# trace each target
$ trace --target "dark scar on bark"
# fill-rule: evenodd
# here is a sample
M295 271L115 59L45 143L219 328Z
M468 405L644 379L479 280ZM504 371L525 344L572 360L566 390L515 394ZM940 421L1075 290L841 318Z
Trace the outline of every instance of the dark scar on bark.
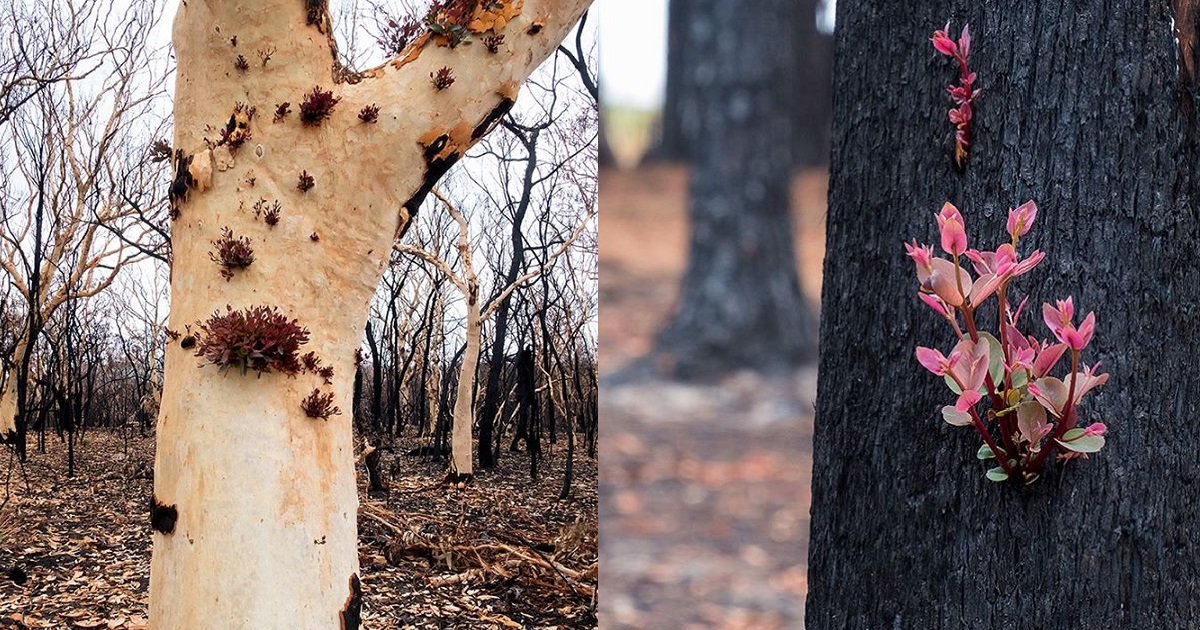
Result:
M349 585L350 593L340 613L342 630L359 630L361 622L362 594L361 583L356 573L352 573L349 580Z
M176 522L178 518L178 512L175 505L166 505L159 502L156 497L152 493L151 510L151 524L153 529L164 534L170 534L174 532Z
M177 212L178 204L186 200L188 191L195 183L189 168L193 160L193 156L185 156L182 150L178 149L175 151L174 162L175 176L169 188L168 195L169 203L173 212Z
M511 110L515 102L512 98L503 98L497 105L474 129L471 136L471 140L477 140L487 133L492 126Z
M398 235L397 240L402 239L417 214L420 206L435 185L457 161L462 155L458 152L453 152L443 158L436 157L445 146L449 139L448 135L444 134L435 139L423 152L426 163L426 171L421 185L415 193L402 205L409 213L410 221Z
M181 348L185 349L189 349L195 345L196 341L195 337L191 336L187 336L182 339L180 344Z
M325 0L306 0L307 18L307 24L320 27L323 23L325 14L327 10Z

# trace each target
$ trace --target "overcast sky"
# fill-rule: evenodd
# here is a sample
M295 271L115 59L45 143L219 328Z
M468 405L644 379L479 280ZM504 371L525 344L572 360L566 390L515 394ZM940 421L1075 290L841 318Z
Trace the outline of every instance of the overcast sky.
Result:
M599 53L602 97L606 105L646 108L656 108L661 104L665 77L665 51L667 0L596 0L592 10L598 13L600 30Z
M607 106L633 107L641 109L654 109L661 106L665 81L667 0L596 0L591 11L599 16L600 38L599 55L602 99ZM819 27L828 32L832 30L836 0L826 0L826 6L818 17Z

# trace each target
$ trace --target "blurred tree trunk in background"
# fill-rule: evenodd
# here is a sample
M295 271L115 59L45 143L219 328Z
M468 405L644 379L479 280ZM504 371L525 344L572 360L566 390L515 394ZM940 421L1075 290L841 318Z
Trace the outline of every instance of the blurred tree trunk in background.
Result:
M1173 33L1170 3L1080 1L1065 12L1014 0L983 3L899 3L839 2L833 144L814 461L807 625L808 629L1200 628L1200 601L1193 597L1200 561L1195 529L1200 510L1194 496L1200 438L1190 425L1200 407L1200 380L1194 367L1200 318L1200 192L1195 54L1180 55L1175 39L1190 49L1200 25L1179 15ZM1048 475L1029 486L990 483L976 457L977 434L944 424L937 412L950 393L915 362L916 343L949 349L954 335L916 296L917 282L901 241L937 242L934 214L947 199L960 207L974 247L987 248L1003 243L1006 211L1031 198L1041 209L1022 253L1042 248L1049 258L1013 288L1039 314L1041 302L1073 295L1077 309L1097 311L1096 335L1084 360L1102 362L1113 378L1083 405L1084 420L1108 423L1108 446L1090 459L1049 467ZM946 88L958 75L956 64L933 51L928 38L949 19L955 38L966 20L974 37L970 61L980 88L971 158L962 176L953 170ZM1026 314L1022 323L1040 337L1049 335L1036 314Z
M664 101L658 126L658 137L644 158L649 161L667 161L680 162L689 160L688 139L694 134L697 124L699 91L697 74L704 74L705 62L711 60L708 51L701 49L715 34L711 32L701 33L696 31L716 28L718 25L700 15L701 21L694 29L689 26L703 9L704 2L671 0L669 4L667 27L667 65Z
M667 32L667 71L664 101L655 139L645 159L649 161L691 162L695 156L693 140L700 131L700 117L706 95L705 88L712 80L712 63L717 61L711 46L717 31L725 26L705 18L706 3L689 0L673 0L669 5ZM778 75L775 80L792 87L789 107L794 123L794 164L805 166L828 164L829 125L831 105L832 36L818 30L816 19L822 0L795 0L786 22L779 18L756 35L770 48L791 36L788 49L793 57L787 73ZM794 27L790 32L785 27L790 24Z
M698 377L738 368L773 369L794 365L815 356L814 320L799 289L789 211L789 187L792 159L791 77L797 73L790 37L765 37L778 23L792 24L795 4L787 0L762 1L692 0L687 3L696 65L695 131L689 134L695 154L689 187L690 251L676 312L656 341L657 367L681 377Z

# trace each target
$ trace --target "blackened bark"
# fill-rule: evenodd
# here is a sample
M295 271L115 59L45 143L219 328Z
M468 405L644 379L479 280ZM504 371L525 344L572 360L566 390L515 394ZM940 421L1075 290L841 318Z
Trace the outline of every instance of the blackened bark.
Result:
M947 13L943 3L839 3L832 162L814 462L807 628L877 628L1200 628L1200 600L1192 597L1200 570L1197 434L1189 425L1200 410L1200 377L1194 368L1200 317L1200 187L1197 120L1184 113L1193 96L1180 89L1169 3L1084 1L1068 4L988 0ZM1083 402L1081 422L1107 422L1109 443L1099 455L1061 467L1029 487L987 482L973 431L943 424L936 410L951 399L945 387L914 361L917 343L950 349L953 333L916 299L913 266L899 243L910 238L937 243L934 214L947 199L962 209L972 243L993 248L1002 241L1007 208L1035 199L1041 212L1022 250L1045 249L1048 259L1013 286L1018 298L1029 294L1033 314L1023 317L1028 332L1050 336L1038 317L1041 302L1073 294L1077 309L1097 311L1097 333L1084 359L1103 362L1112 379ZM958 70L930 47L929 36L950 17L955 34L967 20L974 38L971 64L983 91L975 111L975 143L964 175L953 172L946 89Z
M520 352L517 364L517 397L522 419L521 423L527 428L526 440L528 453L530 458L530 476L535 482L538 478L538 469L541 452L540 436L539 408L536 393L535 353L531 347L526 347Z
M645 157L645 161L692 162L699 148L697 139L703 132L701 121L710 83L711 62L715 61L712 40L723 26L703 15L710 3L677 0L670 2L667 29L667 69L664 101L655 142ZM789 101L794 128L794 164L807 166L824 165L828 160L833 40L831 36L820 32L816 26L817 11L821 4L820 0L798 0L788 12L787 21L777 20L759 35L771 46L778 40L788 38L783 33L791 26L789 70L776 76L776 80L790 87Z
M371 322L367 321L365 332L372 359L372 394L370 407L372 427L378 432L382 427L382 356L378 349L378 345L373 334Z
M696 75L704 73L704 64L712 53L697 45L713 36L708 30L718 26L710 20L702 20L694 31L689 28L695 11L704 3L690 0L671 0L669 4L667 26L667 65L664 100L657 139L643 159L647 161L662 161L681 162L690 160L689 138L698 133L701 90Z
M795 365L815 356L815 321L798 287L789 210L789 184L792 160L792 121L788 101L792 93L785 78L794 66L790 39L764 37L780 23L790 23L794 6L789 0L756 1L694 0L687 4L693 12L692 29L708 33L705 57L695 62L706 66L693 165L689 186L690 252L677 311L657 340L658 364L682 377L697 377L737 368L775 369Z
M360 353L355 368L355 374L353 382L352 407L352 416L355 426L362 431L365 427L362 417L361 406L363 390L363 361Z
M495 312L495 326L483 403L479 413L478 457L480 469L494 468L498 460L498 450L492 450L493 431L501 397L500 380L506 358L505 349L511 303L511 293L500 301ZM527 160L522 182L522 193L514 208L514 216L510 234L512 253L501 287L506 287L516 281L524 263L524 240L522 225L531 201L537 164L537 145L543 127L527 128L518 125L506 118L502 123L521 143L526 150Z

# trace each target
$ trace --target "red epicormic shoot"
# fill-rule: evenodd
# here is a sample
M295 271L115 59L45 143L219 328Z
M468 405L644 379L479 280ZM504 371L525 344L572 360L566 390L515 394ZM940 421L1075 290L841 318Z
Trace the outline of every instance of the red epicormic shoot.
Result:
M960 75L957 83L948 86L947 91L955 105L948 113L948 118L956 126L954 162L959 171L965 169L972 141L971 121L973 117L974 101L981 91L975 87L976 73L970 71L968 61L971 44L969 25L965 24L957 42L949 37L950 24L948 21L944 29L935 31L931 39L934 48L941 54L952 57L959 63Z

